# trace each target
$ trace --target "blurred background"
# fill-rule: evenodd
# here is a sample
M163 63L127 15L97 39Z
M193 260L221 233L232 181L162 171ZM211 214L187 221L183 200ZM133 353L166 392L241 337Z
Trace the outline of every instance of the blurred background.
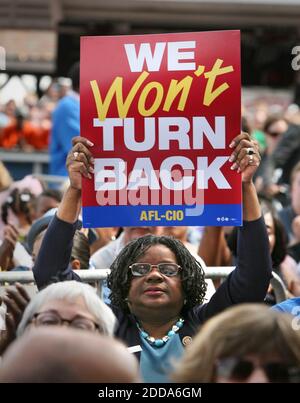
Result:
M233 29L240 29L242 34L242 58L243 114L246 118L249 130L259 139L262 149L266 146L265 135L263 128L267 118L274 114L280 114L291 123L300 124L299 110L300 100L300 71L292 68L291 63L294 57L291 50L296 46L300 46L300 0L83 0L0 0L0 45L6 52L6 69L0 71L0 159L8 168L14 180L23 178L27 173L48 174L49 157L48 150L51 139L52 115L58 101L66 95L72 86L68 73L71 65L79 59L80 35L119 35ZM44 177L51 182L53 178Z

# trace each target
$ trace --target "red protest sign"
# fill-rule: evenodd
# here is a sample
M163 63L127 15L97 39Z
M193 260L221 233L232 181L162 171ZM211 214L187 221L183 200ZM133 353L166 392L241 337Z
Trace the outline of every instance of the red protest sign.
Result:
M230 142L240 131L240 31L217 31L211 32L112 37L81 37L81 77L80 88L81 110L81 135L90 139L94 143L95 173L93 180L85 179L83 189L83 214L85 226L188 225L215 225L222 224L239 225L241 221L241 185L239 175L231 171L228 161Z

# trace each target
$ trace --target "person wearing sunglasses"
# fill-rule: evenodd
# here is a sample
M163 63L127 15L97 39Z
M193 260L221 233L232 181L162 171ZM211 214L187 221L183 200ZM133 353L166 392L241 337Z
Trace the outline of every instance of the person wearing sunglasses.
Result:
M171 237L148 235L132 241L124 247L110 267L111 273L107 280L110 291L111 306L118 320L115 335L124 341L140 360L140 368L143 379L147 382L168 382L172 358L182 356L185 347L192 339L201 324L207 319L234 304L245 302L264 301L271 275L271 263L267 234L252 179L260 159L257 145L247 133L241 133L231 143L232 153L229 160L229 167L242 176L244 226L239 231L237 267L211 298L209 302L205 303L205 294L206 288L204 270L181 242ZM70 180L70 186L66 192L55 216L47 230L33 270L38 287L44 287L53 277L63 279L77 278L69 265L71 243L81 205L81 189L82 175L88 180L92 180L93 160L91 152L92 142L82 137L78 137L72 140L74 145L68 157L67 162Z
M261 304L245 304L229 308L224 312L217 315L206 322L187 350L181 361L177 363L177 367L172 376L173 380L177 382L257 383L276 383L280 382L289 383L300 383L300 329L292 326L292 319L290 315L273 311Z
M300 369L299 364L293 364L284 360L280 361L276 360L261 360L253 356L248 356L244 357L232 357L216 361L216 377L218 383L299 383L300 379Z
M273 155L280 141L284 134L288 129L289 126L287 121L281 115L271 115L265 121L263 129L266 145L266 146L262 152L262 158L260 166L255 175L254 181L259 194L269 198L274 197L280 199L280 195L285 192L285 187L278 183L278 173L274 164Z

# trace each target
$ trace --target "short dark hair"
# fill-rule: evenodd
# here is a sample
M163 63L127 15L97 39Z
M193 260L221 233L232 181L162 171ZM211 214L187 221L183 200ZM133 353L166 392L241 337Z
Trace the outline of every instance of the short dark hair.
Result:
M85 270L89 269L90 250L88 238L83 233L78 230L76 230L73 240L73 243L71 255L71 260L78 259L80 262L80 268L81 270Z
M139 257L143 256L150 247L156 245L164 245L172 251L175 255L178 263L182 269L180 272L182 281L182 286L186 301L185 308L191 308L203 302L206 291L205 273L200 263L192 256L188 250L180 241L168 236L162 236L146 235L130 242L119 254L110 267L111 272L108 278L108 286L111 290L110 299L113 306L122 310L128 313L128 306L126 302L128 295L132 278L133 277L129 268L130 265L136 262Z

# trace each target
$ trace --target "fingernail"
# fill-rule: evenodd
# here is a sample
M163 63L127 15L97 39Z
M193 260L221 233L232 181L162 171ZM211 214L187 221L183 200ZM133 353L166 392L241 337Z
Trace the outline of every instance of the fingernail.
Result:
M90 142L92 141L87 140L87 144L90 146L94 146L94 143Z
M233 154L229 157L229 161L232 162L235 160L235 155Z
M89 172L94 173L94 168L90 166L89 168Z
M233 170L237 169L238 165L235 163L229 168L232 170Z
M235 142L233 140L229 145L230 148L233 148L235 146Z
M92 176L89 172L88 175L87 175L89 179L92 179Z
M237 173L240 173L241 172L241 168L239 167L238 166Z
M93 164L95 163L95 161L93 157L90 158L90 163Z

